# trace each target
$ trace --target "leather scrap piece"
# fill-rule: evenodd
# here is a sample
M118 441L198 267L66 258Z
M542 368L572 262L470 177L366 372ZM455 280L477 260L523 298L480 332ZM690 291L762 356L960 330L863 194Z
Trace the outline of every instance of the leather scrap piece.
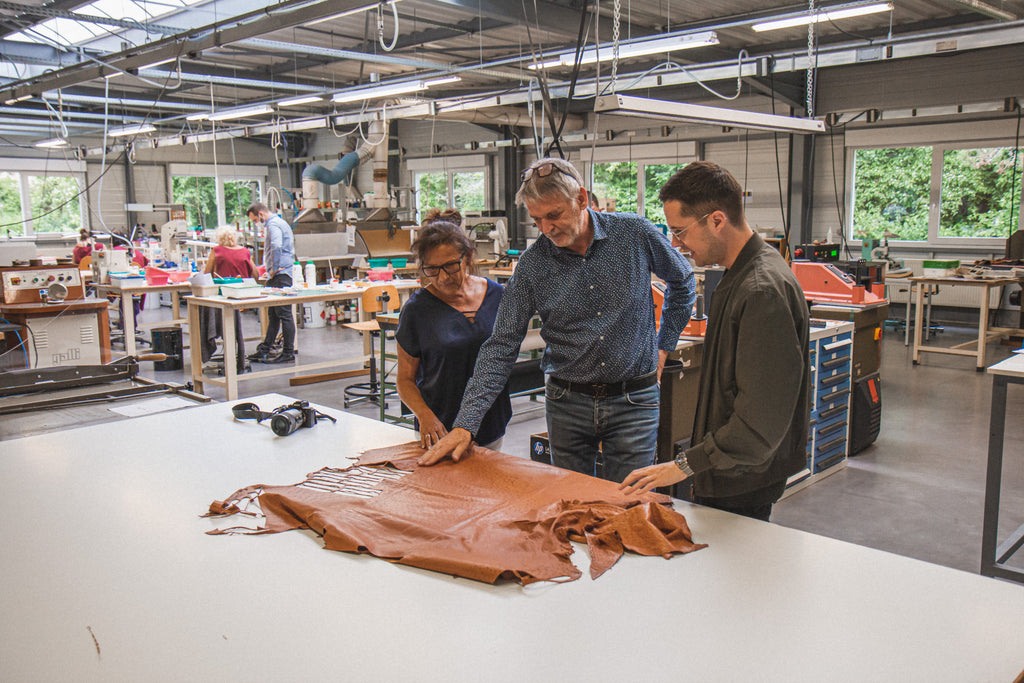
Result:
M625 551L668 557L704 548L707 544L695 544L685 518L669 506L671 499L660 494L625 495L615 483L478 447L457 463L446 460L431 467L418 467L417 461L424 451L416 441L366 452L349 469L322 468L294 486L250 486L211 504L208 515L260 514L265 518L259 530L241 527L213 530L208 533L272 533L305 527L322 536L327 549L370 554L390 561L490 583L508 579L523 583L576 580L582 573L571 561L571 540L586 541L591 559L590 576L595 579L613 566Z

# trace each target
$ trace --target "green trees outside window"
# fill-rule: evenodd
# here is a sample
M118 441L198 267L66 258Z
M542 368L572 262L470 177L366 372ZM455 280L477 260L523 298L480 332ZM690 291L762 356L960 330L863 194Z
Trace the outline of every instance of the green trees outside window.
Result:
M430 210L436 208L442 210L448 208L448 183L447 174L443 172L419 173L416 180L417 198L417 218L420 222Z
M432 209L444 210L451 207L456 208L461 212L486 210L485 175L483 171L454 172L439 171L419 173L416 176L416 197L417 219L421 221L426 214Z
M0 172L0 227L0 234L12 236L24 235L24 226L18 173Z
M903 240L926 240L928 235L929 199L932 147L909 147L865 150L856 150L854 162L854 236L858 238L883 238L887 233Z
M855 150L853 176L853 237L928 241L932 224L938 227L932 238L1005 238L1018 227L1024 155L1016 154L1013 147L957 149L937 145L933 146Z
M205 229L217 227L217 205L215 178L207 176L173 176L172 181L172 203L184 203L186 211L186 220L189 227L200 226Z
M259 181L255 180L224 181L224 197L226 222L233 225L235 224L244 225L247 220L246 210L251 204L259 199L261 195Z
M1018 226L1017 219L1020 210L1022 169L1024 169L1024 155L1016 154L1013 147L946 150L943 154L939 237L990 237L1007 238Z
M635 212L637 208L637 162L612 162L610 163L594 163L593 168L593 185L592 190L601 200L604 207L604 200L613 199L615 204L614 210L618 212Z
M658 197L661 188L676 171L686 164L645 164L643 168L644 176L644 213L646 218L655 224L664 225L666 221L662 205Z
M67 232L77 232L82 226L80 199L80 190L77 180L72 176L28 176L33 232L38 233Z
M452 174L453 205L464 213L468 211L481 211L486 208L485 203L484 172L480 171L475 172L457 172Z

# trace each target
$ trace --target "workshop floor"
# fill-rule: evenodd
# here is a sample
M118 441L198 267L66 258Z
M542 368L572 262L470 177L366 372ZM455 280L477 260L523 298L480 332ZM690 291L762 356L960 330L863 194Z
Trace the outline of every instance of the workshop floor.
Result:
M975 371L973 359L925 354L917 367L911 364L911 350L903 345L903 336L888 331L883 341L882 385L883 411L881 434L873 445L849 461L846 467L776 504L772 519L774 523L976 573L979 565L991 387L991 377ZM1024 423L1007 419L1006 457L1000 539L1024 522ZM358 355L361 343L359 335L338 325L298 331L298 345L301 363ZM344 387L355 379L292 387L279 376L240 383L241 397L275 392L342 409ZM501 450L529 458L529 435L546 430L540 404L516 398L515 411ZM935 343L948 346L971 339L972 330L947 327ZM1024 393L1010 386L1007 415L1024 413ZM143 365L143 374L164 381L187 381L187 371L155 372ZM1009 356L1011 347L989 344L989 365ZM170 310L149 308L140 315L143 322L166 318ZM242 323L248 337L256 335L259 326L254 315L245 314ZM365 404L351 408L352 412L374 418L377 407ZM207 392L216 400L224 400L224 392L214 386ZM247 351L254 350L256 341L247 342Z

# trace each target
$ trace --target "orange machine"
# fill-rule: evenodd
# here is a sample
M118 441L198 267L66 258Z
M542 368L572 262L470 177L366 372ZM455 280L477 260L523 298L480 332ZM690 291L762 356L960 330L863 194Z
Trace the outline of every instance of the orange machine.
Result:
M706 330L707 319L702 310L698 310L696 315L691 315L690 319L680 336L687 337L704 337ZM652 294L654 303L656 328L660 328L660 322L662 307L664 303L664 286L660 283L652 283Z
M868 291L863 285L857 285L853 278L830 263L805 261L792 261L791 267L804 291L806 298L818 303L853 304L862 305L885 302L882 292ZM884 287L879 283L879 288Z

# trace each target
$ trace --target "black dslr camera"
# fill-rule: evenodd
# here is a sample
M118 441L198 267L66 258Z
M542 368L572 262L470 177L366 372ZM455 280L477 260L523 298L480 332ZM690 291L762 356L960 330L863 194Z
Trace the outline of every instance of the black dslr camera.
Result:
M273 410L270 419L270 425L273 432L279 436L286 436L301 428L306 427L310 428L316 425L319 419L329 419L335 423L335 418L320 412L309 406L308 401L299 400L287 406L281 406Z
M272 431L279 436L286 436L303 427L314 427L320 419L328 419L336 423L336 419L331 416L320 412L309 406L308 401L298 400L289 405L279 406L269 413L260 411L257 405L253 403L236 404L232 409L235 419L255 419L258 423L269 418Z

